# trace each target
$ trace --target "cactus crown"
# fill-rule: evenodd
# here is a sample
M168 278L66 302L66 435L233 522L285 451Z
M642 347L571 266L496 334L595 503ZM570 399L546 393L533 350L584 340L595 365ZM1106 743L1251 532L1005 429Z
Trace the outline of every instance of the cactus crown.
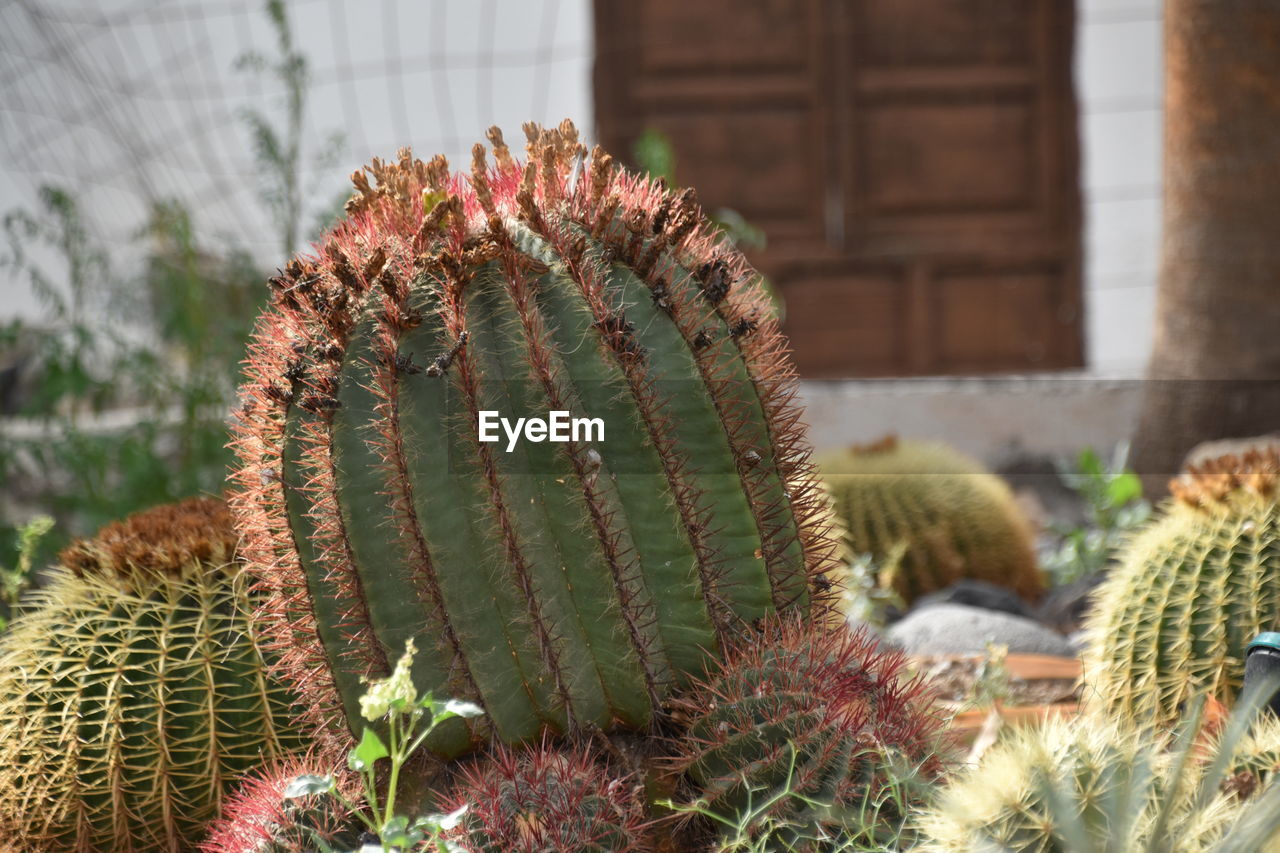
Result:
M93 575L113 578L134 592L142 592L160 576L185 576L194 571L222 570L235 559L237 539L228 507L223 501L205 497L197 497L148 509L104 526L92 538L75 541L59 554L60 563L76 576L83 577Z
M1242 496L1249 495L1268 501L1277 499L1277 486L1280 482L1280 449L1272 446L1262 449L1252 449L1239 456L1228 455L1189 466L1184 473L1170 482L1170 491L1176 500L1190 508L1207 510L1226 507Z
M489 132L495 164L477 144L469 177L451 175L442 156L423 163L406 150L355 175L348 215L309 257L295 258L271 284L274 304L258 323L235 441L242 464L235 503L249 561L271 600L262 614L282 655L282 671L312 689L305 711L323 729L356 719L362 680L386 675L389 659L411 636L417 640L414 681L436 693L481 701L488 712L480 722L510 743L585 725L646 727L670 686L679 684L743 625L781 609L821 610L830 600L837 543L827 530L825 499L810 470L786 347L758 277L706 222L694 196L621 171L598 148L588 157L569 122L550 131L528 124L528 164L515 161L498 130ZM606 437L498 446L478 439L482 410L512 418L564 411L605 422ZM488 734L452 720L429 741L438 754L458 754Z

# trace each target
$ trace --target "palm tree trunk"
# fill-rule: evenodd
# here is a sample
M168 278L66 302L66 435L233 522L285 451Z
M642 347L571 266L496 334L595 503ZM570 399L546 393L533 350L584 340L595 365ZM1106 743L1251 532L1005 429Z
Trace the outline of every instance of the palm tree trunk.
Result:
M1165 0L1165 90L1163 239L1154 346L1132 460L1148 485L1166 483L1190 448L1204 440L1252 436L1280 429L1280 0Z

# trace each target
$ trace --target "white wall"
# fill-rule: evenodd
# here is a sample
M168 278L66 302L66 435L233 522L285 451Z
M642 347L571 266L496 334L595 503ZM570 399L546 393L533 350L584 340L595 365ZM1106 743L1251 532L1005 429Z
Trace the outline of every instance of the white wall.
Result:
M257 172L241 113L247 106L278 117L281 87L274 79L234 71L235 59L250 48L274 57L275 43L260 0L93 0L37 0L0 5L0 215L16 207L34 207L38 186L49 181L74 190L98 236L117 245L130 241L146 212L148 195L175 196L193 206L202 236L247 248L266 265L282 264L281 249L256 196ZM523 145L522 121L555 123L569 116L589 135L593 126L590 78L593 55L590 0L287 0L295 41L311 64L313 85L305 130L311 153L331 131L342 131L347 144L338 164L306 171L313 209L333 202L348 186L346 175L373 156L394 157L399 146L411 145L420 156L444 152L458 168L469 164L471 146L492 123L502 126L512 144ZM39 310L26 284L0 269L0 320Z
M1142 373L1151 345L1160 224L1162 50L1161 0L1079 0L1076 67L1082 149L1082 184L1085 218L1085 295L1087 326L1087 356L1090 372L1110 376L1136 376Z

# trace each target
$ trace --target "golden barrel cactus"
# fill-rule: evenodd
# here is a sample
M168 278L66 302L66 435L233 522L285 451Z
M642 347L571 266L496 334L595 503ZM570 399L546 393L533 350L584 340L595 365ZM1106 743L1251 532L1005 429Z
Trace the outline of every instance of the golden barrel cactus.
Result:
M1230 705L1243 680L1245 646L1259 632L1277 629L1280 621L1280 454L1275 449L1213 459L1191 468L1171 485L1174 497L1158 518L1134 537L1122 551L1118 565L1095 593L1093 608L1086 621L1085 698L1092 705L1116 713L1166 720L1175 719L1188 699L1203 692Z
M972 459L941 443L904 440L891 436L869 445L856 446L817 457L817 464L832 493L837 514L847 527L848 543L855 554L868 553L879 561L898 561L892 569L892 587L908 602L964 578L974 578L1010 588L1029 601L1038 600L1044 589L1036 561L1032 531L1006 483Z
M1189 762L1180 784L1174 784L1178 755L1172 731L1089 717L1071 719L1053 718L1037 726L1017 729L983 755L979 763L954 777L929 808L917 817L916 827L921 834L916 853L972 853L988 849L1021 853L1063 853L1080 849L1132 851L1144 849L1166 813L1158 849L1175 853L1198 853L1215 848L1247 810L1250 791L1227 790L1197 803L1197 795L1207 763ZM1088 845L1082 849L1066 844L1062 814L1067 807L1076 814ZM1049 797L1050 785L1056 785L1064 803L1055 808ZM1280 848L1274 840L1258 852L1275 853ZM1241 749L1259 748L1249 741Z
M303 745L287 728L289 694L269 680L246 614L249 602L244 575L234 559L235 537L225 505L209 499L196 499L142 513L103 529L96 538L69 547L47 585L0 640L0 828L23 849L46 851L175 851L189 849L199 840L206 822L215 817L224 794L243 772Z

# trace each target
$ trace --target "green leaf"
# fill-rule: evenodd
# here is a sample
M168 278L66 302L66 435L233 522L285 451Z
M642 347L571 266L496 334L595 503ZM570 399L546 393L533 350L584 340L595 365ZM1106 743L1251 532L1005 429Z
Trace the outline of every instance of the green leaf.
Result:
M285 789L282 796L285 800L296 799L311 795L328 793L334 790L335 784L332 776L326 775L305 774L294 778Z
M1081 473L1093 477L1101 476L1104 472L1104 467L1100 458L1092 448L1087 448L1080 453L1078 460L1078 467Z
M384 823L380 828L378 834L384 846L408 849L413 847L424 839L424 833L416 826L410 826L408 818L397 814Z
M1142 497L1142 484L1140 479L1134 472L1124 472L1115 476L1107 486L1107 499L1112 506L1123 506Z
M644 131L636 140L633 147L633 152L637 165L652 178L663 178L669 186L676 186L675 173L675 156L672 144L666 135L652 127Z
M365 727L360 743L350 752L348 763L352 770L362 771L371 767L379 759L389 757L390 753L381 738L370 728Z

